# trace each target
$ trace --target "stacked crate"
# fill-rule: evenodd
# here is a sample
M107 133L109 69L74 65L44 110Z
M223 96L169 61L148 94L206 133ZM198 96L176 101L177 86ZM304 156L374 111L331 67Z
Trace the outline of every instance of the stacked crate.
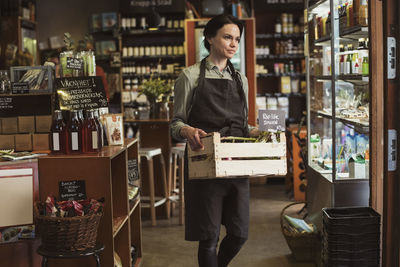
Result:
M345 208L323 208L323 215L322 253L323 266L329 267L334 266L353 267L375 267L379 266L380 260L380 215L370 207L347 207Z

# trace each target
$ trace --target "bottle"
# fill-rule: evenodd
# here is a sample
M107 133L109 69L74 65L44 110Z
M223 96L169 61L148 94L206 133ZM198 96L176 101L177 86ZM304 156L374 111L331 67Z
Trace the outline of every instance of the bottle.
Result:
M94 115L94 111L92 110L87 110L86 113L86 117L85 121L83 125L85 140L85 147L84 151L88 153L95 153L99 151L100 150L99 145L101 141L99 141L100 131Z
M4 72L0 72L0 94L6 94L11 92L11 84L10 80L8 76L8 72L6 71L2 71Z
M63 120L63 118L61 110L55 110L51 128L51 149L53 154L66 154L67 152L67 147L68 141L67 137L68 135L68 131L65 123Z
M364 56L362 64L362 75L369 75L369 63L368 56Z
M279 33L279 35L282 31L282 26L279 16L276 20L275 27L275 33Z
M360 6L358 12L358 21L359 25L364 26L368 26L368 4L367 0L362 0L360 4Z
M348 54L346 59L344 71L344 75L348 75L352 73L351 70L352 72L352 55L350 54Z
M340 61L339 63L340 67L339 70L339 74L342 75L344 74L345 62L345 56L343 53L340 57ZM340 52L344 52L344 46L342 45L340 45Z
M358 74L359 72L358 54L357 50L356 52L355 50L352 57L352 74Z
M68 123L68 141L69 139L68 146L68 153L76 154L77 153L82 153L82 126L78 115L78 111L74 110L73 109L70 113L70 117Z

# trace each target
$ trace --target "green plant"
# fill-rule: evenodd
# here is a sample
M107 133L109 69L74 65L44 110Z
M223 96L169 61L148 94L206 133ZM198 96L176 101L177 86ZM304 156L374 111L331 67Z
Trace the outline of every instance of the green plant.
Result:
M168 101L168 99L172 92L172 88L171 84L167 83L166 80L163 80L159 78L153 78L152 76L147 80L145 80L139 88L139 96L144 94L147 98L147 100L151 103Z

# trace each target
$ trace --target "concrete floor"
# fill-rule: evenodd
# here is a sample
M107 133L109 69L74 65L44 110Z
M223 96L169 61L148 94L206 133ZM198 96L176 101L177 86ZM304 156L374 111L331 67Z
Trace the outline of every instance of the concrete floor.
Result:
M313 263L302 263L296 262L289 249L281 232L280 225L280 211L291 201L285 193L285 185L281 182L275 182L259 185L251 185L250 220L250 227L249 238L239 253L233 260L229 266L236 267L315 267ZM158 219L156 228L151 226L149 219L143 219L143 229L142 233L143 247L143 266L148 267L197 267L197 242L189 242L184 240L184 226L178 226L178 210L170 220L162 219ZM221 233L221 239L225 233Z

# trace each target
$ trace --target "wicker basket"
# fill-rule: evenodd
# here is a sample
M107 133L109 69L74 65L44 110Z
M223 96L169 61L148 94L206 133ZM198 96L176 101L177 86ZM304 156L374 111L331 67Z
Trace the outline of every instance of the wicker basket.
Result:
M288 245L294 256L297 261L315 261L315 252L317 248L318 240L319 236L316 232L310 233L296 233L289 230L289 226L288 222L284 218L285 213L286 209L290 207L295 205L304 204L304 202L295 202L297 203L292 203L283 208L280 218L281 230L285 238Z
M91 215L70 217L52 217L40 215L38 209L35 204L35 223L40 235L42 243L42 247L47 250L61 252L82 251L88 249L94 248L96 244L97 232L98 226L103 213L99 213Z

